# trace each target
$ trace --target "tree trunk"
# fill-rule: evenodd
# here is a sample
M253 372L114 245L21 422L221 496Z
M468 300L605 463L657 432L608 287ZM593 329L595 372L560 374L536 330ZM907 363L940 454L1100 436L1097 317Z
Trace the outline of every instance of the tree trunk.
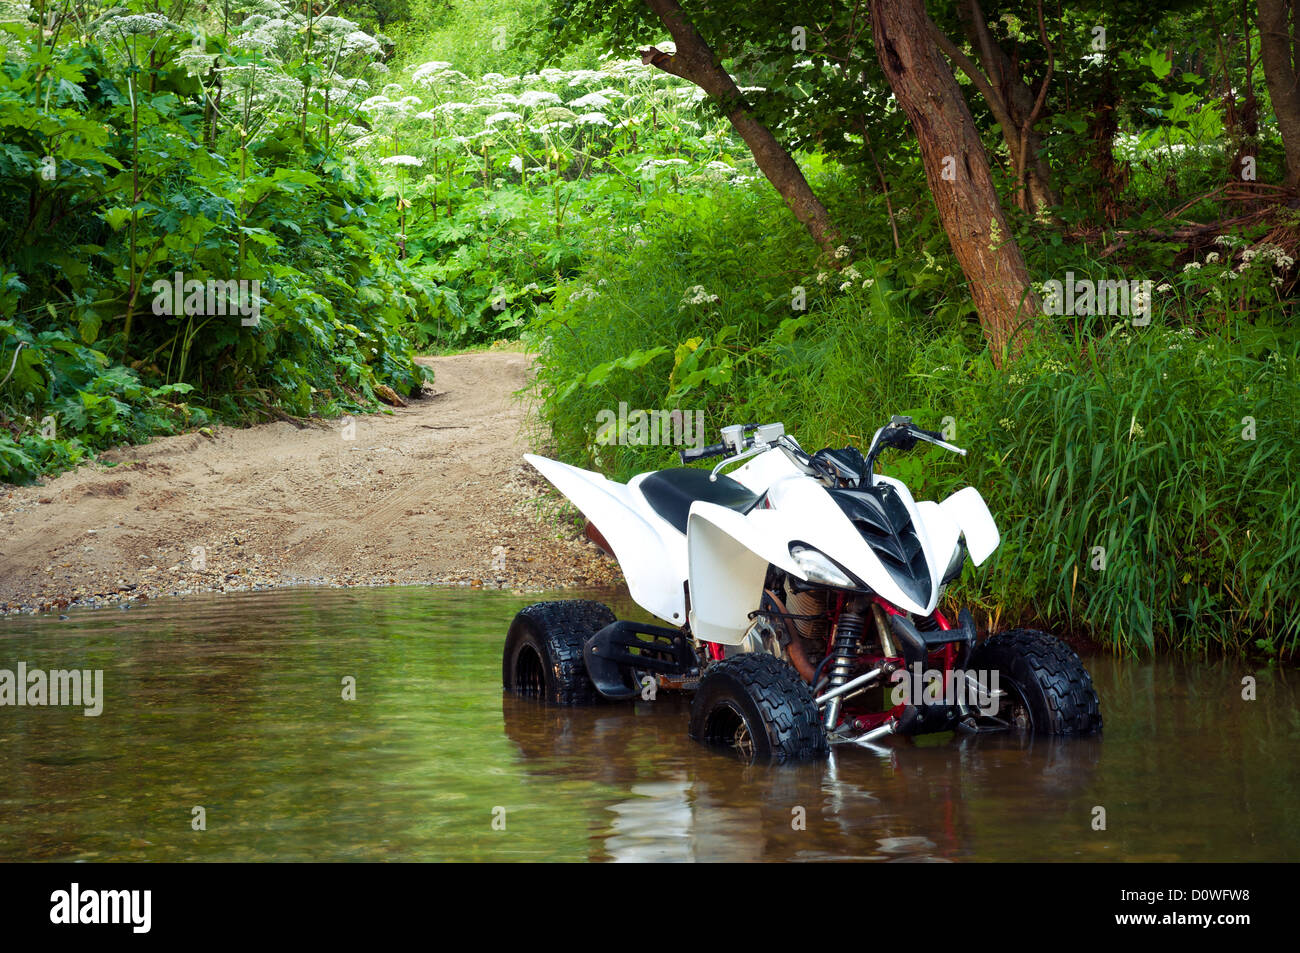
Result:
M758 167L777 190L794 215L807 229L818 245L832 257L840 236L826 209L813 192L798 165L788 151L763 124L754 118L733 78L721 65L714 52L682 10L677 0L646 0L647 5L660 19L676 43L676 53L671 55L652 47L642 51L643 61L697 85L719 103L725 116L752 153Z
M1224 107L1224 122L1227 142L1233 147L1233 154L1226 169L1228 182L1242 181L1248 163L1259 155L1258 102L1253 81L1255 62L1252 55L1254 23L1251 0L1240 0L1242 35L1239 41L1235 37L1225 46L1225 31L1220 27L1212 4L1209 8L1212 31L1218 36L1217 49L1220 68L1217 74L1220 88L1218 96ZM1233 62L1239 46L1243 50L1244 63L1241 71L1245 78L1242 101L1238 105L1238 94L1233 82ZM1193 72L1200 72L1203 51Z
M1258 0L1258 24L1265 77L1283 143L1287 166L1286 185L1292 188L1300 188L1300 4L1295 0Z
M1116 91L1111 71L1104 74L1098 88L1088 120L1088 136L1093 150L1088 162L1093 171L1096 184L1094 191L1096 208L1110 224L1115 225L1122 216L1122 196L1129 180L1130 170L1127 164L1116 163L1114 156L1114 141L1119 129Z
M951 69L940 54L933 37L937 31L926 14L922 0L871 0L872 27L877 55L893 91L918 136L927 181L949 241L967 279L984 334L998 365L1007 353L1014 357L1023 345L1025 331L1034 329L1042 307L1031 287L1023 257L1008 228L992 179L983 145Z

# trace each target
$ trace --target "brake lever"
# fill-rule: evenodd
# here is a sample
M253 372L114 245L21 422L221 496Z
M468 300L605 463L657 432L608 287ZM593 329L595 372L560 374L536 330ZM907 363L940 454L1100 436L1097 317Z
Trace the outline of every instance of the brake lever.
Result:
M726 458L714 467L710 474L709 478L711 482L716 482L718 474L724 467L748 458L771 448L769 445L755 445L739 454Z
M927 432L914 427L908 429L914 436L931 444L959 454L963 456L967 456L967 451L963 449L931 435Z

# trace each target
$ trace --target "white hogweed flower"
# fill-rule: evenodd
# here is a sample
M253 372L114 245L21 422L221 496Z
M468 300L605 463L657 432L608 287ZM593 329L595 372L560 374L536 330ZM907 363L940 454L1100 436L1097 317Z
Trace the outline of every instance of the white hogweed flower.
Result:
M715 303L719 301L719 296L708 292L701 284L687 288L679 304L679 311L689 306Z

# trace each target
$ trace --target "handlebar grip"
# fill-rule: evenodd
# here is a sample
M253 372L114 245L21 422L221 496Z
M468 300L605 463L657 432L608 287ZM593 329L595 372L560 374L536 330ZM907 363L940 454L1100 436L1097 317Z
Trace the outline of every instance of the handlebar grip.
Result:
M696 449L684 449L679 451L679 457L682 463L685 464L709 457L725 455L729 450L722 442Z

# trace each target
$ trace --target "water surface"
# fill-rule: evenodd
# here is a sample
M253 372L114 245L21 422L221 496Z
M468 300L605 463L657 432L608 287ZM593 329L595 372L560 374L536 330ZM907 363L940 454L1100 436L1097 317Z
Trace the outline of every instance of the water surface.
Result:
M903 739L880 751L838 748L831 762L790 767L744 766L687 740L688 702L673 698L576 710L547 709L505 696L500 687L500 646L513 613L538 597L457 589L412 587L379 589L294 589L170 600L142 608L71 611L69 619L20 617L0 620L0 669L103 669L105 701L99 718L68 708L0 708L0 860L939 860L1293 860L1300 851L1300 723L1295 672L1256 671L1240 664L1140 663L1089 658L1107 725L1103 739L1021 744L1004 737ZM1257 701L1241 699L1241 678L1258 677ZM204 808L207 830L193 830L194 807ZM355 679L355 701L342 699L346 677ZM1094 830L1097 806L1105 809L1105 830ZM605 595L622 615L631 604Z

